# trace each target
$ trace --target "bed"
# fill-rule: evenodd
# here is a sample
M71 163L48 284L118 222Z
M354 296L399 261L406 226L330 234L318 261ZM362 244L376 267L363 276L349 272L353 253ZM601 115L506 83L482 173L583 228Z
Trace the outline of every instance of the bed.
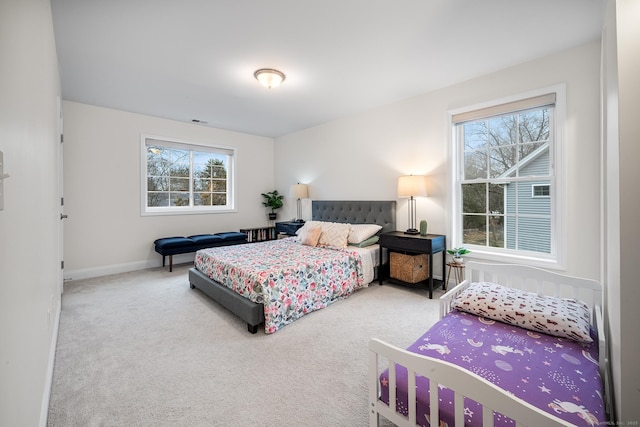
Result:
M378 426L381 416L399 426L430 425L430 420L439 420L439 426L487 425L492 426L524 425L535 426L578 425L593 426L605 424L607 419L609 381L602 313L602 287L597 281L567 276L532 267L467 262L465 280L440 298L440 320L406 350L373 338L369 344L369 384L370 426Z
M189 271L189 281L192 289L197 288L245 321L249 332L256 333L260 325L264 324L265 333L272 333L310 312L324 308L337 300L347 297L356 290L365 287L377 277L379 246L374 241L378 234L395 229L395 201L312 201L312 218L300 231L303 235L296 237L221 248L204 249L197 252L194 265ZM346 224L350 224L349 244L346 248L332 247L331 231L340 234ZM324 232L315 235L321 244L302 244L303 236L313 239L307 231L317 231L320 226ZM375 234L357 243L351 243L352 234L367 235L375 228Z

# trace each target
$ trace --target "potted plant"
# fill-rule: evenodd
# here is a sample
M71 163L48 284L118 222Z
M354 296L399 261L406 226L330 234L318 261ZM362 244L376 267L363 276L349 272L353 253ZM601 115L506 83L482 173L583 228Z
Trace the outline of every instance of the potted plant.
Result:
M262 202L263 206L271 209L268 215L270 220L275 220L277 216L276 210L283 207L283 200L284 196L279 194L277 190L273 190L275 191L260 194L266 199Z
M462 247L457 248L449 249L448 248L447 253L453 256L454 263L455 262L459 264L463 263L463 255L465 255L471 252L471 251L463 247Z

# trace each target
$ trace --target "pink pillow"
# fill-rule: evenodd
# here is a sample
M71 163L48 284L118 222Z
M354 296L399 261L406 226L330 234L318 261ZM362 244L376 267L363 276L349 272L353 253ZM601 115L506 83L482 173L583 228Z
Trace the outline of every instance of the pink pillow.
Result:
M320 227L316 227L305 231L305 232L300 234L300 242L305 245L313 246L317 246L320 236L322 231Z

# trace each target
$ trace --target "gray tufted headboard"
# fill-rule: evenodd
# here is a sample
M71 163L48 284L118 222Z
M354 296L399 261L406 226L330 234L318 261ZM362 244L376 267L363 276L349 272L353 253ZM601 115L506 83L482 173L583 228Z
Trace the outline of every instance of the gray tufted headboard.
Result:
M314 201L312 203L312 220L357 224L378 224L383 227L380 233L383 233L396 230L396 201Z

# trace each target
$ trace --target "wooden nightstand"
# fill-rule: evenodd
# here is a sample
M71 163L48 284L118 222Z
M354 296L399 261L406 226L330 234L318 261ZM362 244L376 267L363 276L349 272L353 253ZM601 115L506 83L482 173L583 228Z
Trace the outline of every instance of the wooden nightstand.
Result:
M387 249L389 253L396 252L409 255L428 254L428 278L422 282L428 283L429 294L429 298L433 298L434 281L433 276L433 255L437 253L442 253L442 274L445 274L446 259L445 255L446 241L446 235L428 234L426 236L406 234L400 231L396 231L381 234L379 242L380 246L380 264L382 267L383 261L383 248ZM390 270L385 268L380 268L379 275L379 284L382 285L386 273ZM440 281L438 279L438 284L442 283L444 286L444 280ZM392 280L407 283L396 279Z

